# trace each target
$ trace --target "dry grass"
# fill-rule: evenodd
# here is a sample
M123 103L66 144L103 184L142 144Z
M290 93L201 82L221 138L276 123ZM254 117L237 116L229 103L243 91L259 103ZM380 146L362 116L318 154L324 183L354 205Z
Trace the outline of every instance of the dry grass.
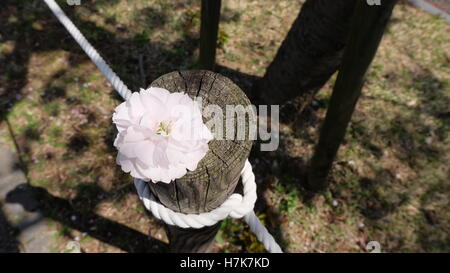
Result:
M303 203L296 166L310 157L320 123L324 116L331 90L332 81L320 93L299 124L282 124L281 147L277 152L252 155L261 190L257 208L260 216L288 252L364 252L367 241L378 240L384 251L395 252L425 251L446 252L450 250L449 164L450 146L449 130L450 96L450 26L440 19L424 13L402 2L395 10L391 24L373 64L344 144L341 148L331 176L332 186L314 205ZM60 243L53 248L55 252L63 251L66 241L77 239L86 252L159 251L149 243L143 240L136 231L161 241L168 241L161 224L147 214L134 193L130 177L122 173L115 163L116 152L111 144L115 132L111 124L111 112L120 101L100 73L79 48L42 2L37 1L6 1L0 15L0 116L0 141L14 148L13 138L18 143L32 186L45 188L46 211ZM84 2L76 8L60 3L75 23L132 90L147 85L159 75L178 69L194 68L198 49L199 1L124 1L96 1ZM262 76L294 19L301 4L296 1L247 1L231 0L224 3L218 54L219 70L245 88L255 76ZM226 220L214 243L217 252L262 251L262 247L240 221ZM8 133L6 121L12 125L14 136ZM139 71L139 59L143 60L144 74Z

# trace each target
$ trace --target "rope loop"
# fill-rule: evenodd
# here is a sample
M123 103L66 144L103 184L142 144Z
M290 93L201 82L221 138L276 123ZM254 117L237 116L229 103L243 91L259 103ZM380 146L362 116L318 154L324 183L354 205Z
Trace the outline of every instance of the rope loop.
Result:
M187 214L175 212L158 202L155 196L153 195L145 181L135 178L134 182L140 198L148 210L152 212L155 217L171 225L175 225L184 228L200 228L213 225L229 216L233 218L242 218L253 210L257 198L256 193L256 188L255 177L252 171L252 167L247 159L241 173L244 195L234 193L219 207L211 211L198 214Z
M220 206L211 211L198 214L187 214L175 212L158 202L145 181L135 178L134 182L137 192L145 207L157 218L170 225L174 225L183 228L194 228L198 229L207 226L211 226L228 217L237 218L243 218L249 225L251 230L264 245L269 252L276 253L282 253L281 249L267 229L263 226L253 211L255 203L257 199L255 177L250 163L247 159L241 172L241 176L243 185L243 195L234 193Z
M251 165L247 159L241 174L243 186L243 195L237 194L233 194L219 207L209 212L198 214L186 214L175 212L167 208L157 201L151 192L148 185L143 181L138 179L134 179L134 183L140 198L148 210L152 212L155 217L170 225L174 225L183 228L200 228L213 225L229 216L235 218L243 218L249 225L251 230L264 245L269 252L276 253L282 253L281 248L267 230L261 223L253 210L257 198L256 191L255 175L252 171ZM54 14L103 74L125 101L130 97L132 93L128 88L113 71L95 49L66 15L54 0L44 0Z

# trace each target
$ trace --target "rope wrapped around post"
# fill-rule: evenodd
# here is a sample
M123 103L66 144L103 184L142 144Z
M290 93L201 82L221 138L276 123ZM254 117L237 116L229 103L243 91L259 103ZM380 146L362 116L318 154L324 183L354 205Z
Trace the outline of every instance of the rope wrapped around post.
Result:
M251 230L263 244L268 251L272 253L283 253L280 247L276 242L273 237L261 223L253 211L256 200L257 199L255 177L250 162L246 160L245 165L241 173L244 196L234 193L219 207L209 212L198 214L186 214L175 212L169 209L156 200L155 196L151 192L146 182L139 179L134 179L134 183L137 190L138 194L144 205L155 217L170 225L175 225L184 228L200 228L213 225L229 216L233 218L240 218L244 217L245 222L249 225Z
M200 213L186 213L176 212L157 201L151 190L148 183L138 179L133 179L139 196L146 208L152 212L155 217L170 225L185 229L192 228L199 229L212 226L217 226L218 222L229 216L233 218L243 218L249 225L251 230L264 245L269 252L276 253L282 252L281 248L256 216L253 210L257 198L256 193L255 177L248 159L249 150L244 150L240 155L246 154L245 163L240 173L243 185L243 195L232 193L238 181L238 177L234 177L233 173L224 174L219 171L225 169L234 171L237 167L242 166L234 156L234 153L245 146L240 146L233 141L231 145L236 145L235 150L227 149L232 152L221 156L228 156L233 163L233 169L223 162L220 168L217 164L203 165L199 172L207 172L209 184L211 179L209 172L214 172L215 178L221 181L218 185L211 185L216 187L208 200L208 189L204 200L205 207L208 202L210 206L222 200L222 204L213 210ZM132 93L108 65L61 9L54 0L44 0L54 14L94 63L124 100L130 99ZM213 94L224 107L227 101L245 96L240 89L223 76L207 71L198 71L187 75L200 85L190 88L197 96L209 80L209 91L213 90L217 94ZM214 84L218 85L223 88L227 87L237 93L230 93L224 98L220 90L213 88ZM163 187L153 184L153 191L168 191ZM230 183L223 192L220 183L227 181ZM190 186L180 183L187 192ZM216 161L223 161L218 155L214 154ZM199 73L203 73L202 79L196 79ZM181 84L189 89L186 81ZM158 193L159 200L165 194ZM178 72L179 76L184 79L182 73ZM175 78L174 73L167 76ZM181 87L175 84L174 89ZM209 235L215 235L216 230ZM188 206L186 209L191 210Z

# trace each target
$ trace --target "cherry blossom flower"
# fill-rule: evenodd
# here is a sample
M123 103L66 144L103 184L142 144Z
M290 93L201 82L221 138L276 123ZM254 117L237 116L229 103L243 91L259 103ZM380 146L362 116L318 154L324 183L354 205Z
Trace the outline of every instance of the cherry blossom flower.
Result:
M184 93L170 93L167 89L151 87L146 90L142 89L138 92L134 92L130 98L116 107L112 119L119 132L113 144L118 150L116 161L121 167L123 171L128 172L134 177L146 181L170 183L172 180L180 178L186 174L187 170L192 171L196 169L199 162L206 154L208 150L208 143L213 137L210 131L203 122L201 112L197 103Z

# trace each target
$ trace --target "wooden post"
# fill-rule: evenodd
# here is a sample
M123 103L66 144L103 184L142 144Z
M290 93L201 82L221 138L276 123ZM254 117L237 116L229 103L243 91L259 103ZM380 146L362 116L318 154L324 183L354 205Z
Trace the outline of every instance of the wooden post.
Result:
M200 40L200 47L199 66L201 69L214 70L217 42L218 29L220 17L221 0L202 0L201 5L201 17Z
M248 133L245 140L219 140L215 139L209 142L209 151L200 162L196 170L188 173L183 177L168 184L162 183L150 183L151 190L163 205L175 211L185 213L200 213L210 211L218 207L233 193L240 178L240 173L250 152L252 141L248 140ZM203 106L210 105L218 105L223 111L223 132L226 133L225 110L227 105L250 105L250 102L241 89L234 84L231 80L217 73L201 70L168 73L155 80L150 86L164 88L172 92L186 92L192 98L201 97L203 101ZM220 223L213 226L200 229L185 229L174 226L167 226L170 252L207 252L209 246L218 231ZM235 119L234 128L237 124L239 117ZM248 121L245 128L248 132Z
M361 92L365 74L374 57L391 14L397 0L387 0L381 1L381 5L370 5L365 1L357 1L352 22L349 40L344 55L342 65L337 78L326 115L325 120L320 133L319 142L310 163L310 167L308 171L307 186L310 190L317 191L324 190L328 186L327 179L326 179L343 138Z

